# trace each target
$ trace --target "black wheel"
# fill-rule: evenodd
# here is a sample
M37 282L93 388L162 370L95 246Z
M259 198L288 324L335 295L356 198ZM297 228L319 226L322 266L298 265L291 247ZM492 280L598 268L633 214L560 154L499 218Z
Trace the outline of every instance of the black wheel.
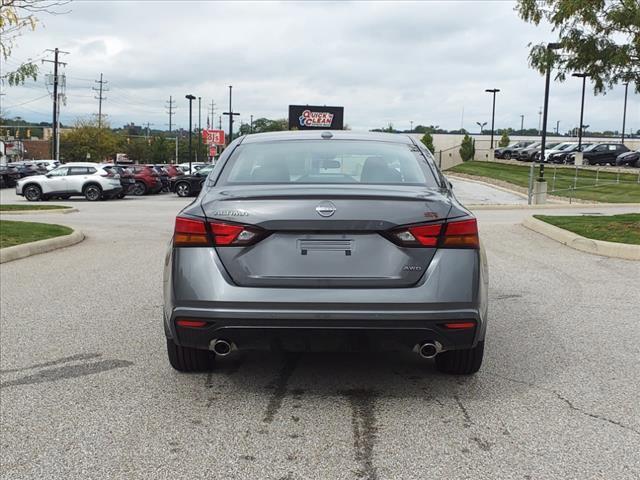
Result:
M102 197L102 190L99 185L91 184L84 188L83 192L86 200L91 201L99 201Z
M436 367L440 372L458 375L467 375L475 373L479 370L483 359L484 341L480 341L474 348L468 349L446 351L437 355L435 359Z
M189 372L208 371L213 369L215 365L215 354L207 350L201 350L177 345L172 339L167 338L167 351L169 362L173 368L181 372Z
M504 159L510 160L511 158L511 153L509 152L505 152L503 156Z
M178 196L182 197L186 197L190 195L191 193L191 188L189 183L187 182L178 182L175 187L175 190Z
M147 188L143 181L137 181L133 191L134 196L142 196L146 194L147 192Z
M26 186L23 190L24 197L29 201L38 201L42 199L42 191L39 185L31 184Z

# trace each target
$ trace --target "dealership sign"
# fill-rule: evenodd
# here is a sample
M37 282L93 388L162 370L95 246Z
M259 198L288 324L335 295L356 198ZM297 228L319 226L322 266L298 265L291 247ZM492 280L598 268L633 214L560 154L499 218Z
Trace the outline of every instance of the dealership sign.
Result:
M289 130L324 129L343 129L343 107L316 106L304 105L289 105Z
M208 145L225 145L225 134L223 130L202 129L202 133L203 141Z

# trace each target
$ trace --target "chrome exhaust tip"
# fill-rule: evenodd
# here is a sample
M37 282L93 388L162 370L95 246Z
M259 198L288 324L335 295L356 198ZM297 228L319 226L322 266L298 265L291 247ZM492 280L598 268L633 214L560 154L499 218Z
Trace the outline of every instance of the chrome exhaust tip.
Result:
M433 358L442 351L442 345L438 342L429 341L420 344L416 344L413 350L418 353L419 356L426 359L430 359Z
M211 348L215 354L222 357L230 354L234 350L238 350L235 344L224 339L214 339L211 343Z

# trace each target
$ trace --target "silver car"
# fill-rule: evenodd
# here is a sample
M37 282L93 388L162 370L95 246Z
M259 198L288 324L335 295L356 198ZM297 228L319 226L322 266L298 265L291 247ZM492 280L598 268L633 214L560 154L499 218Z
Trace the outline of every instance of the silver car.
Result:
M487 316L487 263L479 241L476 218L455 199L451 186L437 168L430 152L409 136L388 134L362 134L343 131L266 133L241 137L227 148L205 182L198 198L178 214L172 241L164 263L164 327L170 364L179 371L207 370L214 366L216 356L224 356L238 349L280 348L290 350L349 348L411 350L425 358L434 358L439 371L456 374L476 373L482 363Z
M84 196L87 200L92 201L116 197L122 190L119 174L107 170L101 165L93 163L67 163L52 170L45 175L39 175L26 177L18 181L16 187L16 194L23 196L30 201L47 200L51 198L59 198L66 199L72 196Z

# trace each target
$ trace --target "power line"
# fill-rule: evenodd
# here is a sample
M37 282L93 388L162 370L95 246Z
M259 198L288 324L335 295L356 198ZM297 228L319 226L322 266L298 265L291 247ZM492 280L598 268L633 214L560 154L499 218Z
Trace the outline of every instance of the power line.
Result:
M169 122L169 132L173 131L172 130L172 117L175 113L176 105L175 107L175 102L172 98L172 96L170 96L170 98L166 106L168 108Z
M3 108L10 108L17 107L31 103L50 96L48 95L50 94L45 94L45 95L20 103L6 106Z
M103 91L108 91L108 88L104 86L109 82L103 80L103 72L100 75L100 81L96 80L95 83L99 85L99 87L92 87L93 91L99 92L97 97L93 97L99 101L98 124L98 128L101 129L102 125L102 101L107 99L103 95Z

